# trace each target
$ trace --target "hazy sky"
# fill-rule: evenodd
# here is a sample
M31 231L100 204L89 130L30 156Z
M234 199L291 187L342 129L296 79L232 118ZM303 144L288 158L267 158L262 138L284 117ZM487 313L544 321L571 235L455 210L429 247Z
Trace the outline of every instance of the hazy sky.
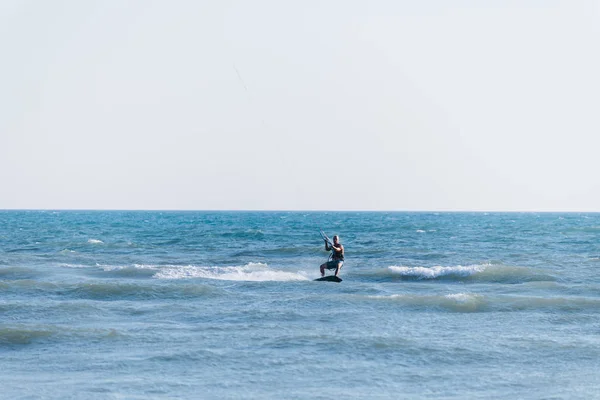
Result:
M1 0L0 5L0 208L379 210L531 210L600 211L600 1L364 0L243 1Z

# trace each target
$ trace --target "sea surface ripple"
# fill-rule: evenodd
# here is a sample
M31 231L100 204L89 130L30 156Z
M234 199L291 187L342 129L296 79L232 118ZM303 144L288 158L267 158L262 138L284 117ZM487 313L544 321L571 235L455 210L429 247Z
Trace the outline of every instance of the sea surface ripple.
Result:
M600 213L251 212L81 211L0 211L0 399L55 399L189 398L324 399L352 398L461 399L517 398L522 399L585 399L600 398ZM315 282L319 265L328 259L318 229L340 236L346 250L346 261L341 273L342 283Z

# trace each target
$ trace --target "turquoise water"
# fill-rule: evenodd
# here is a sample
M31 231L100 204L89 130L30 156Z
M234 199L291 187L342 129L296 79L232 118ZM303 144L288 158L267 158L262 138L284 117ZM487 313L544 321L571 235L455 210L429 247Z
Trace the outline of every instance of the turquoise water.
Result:
M470 213L216 212L0 211L0 398L112 399L191 398L321 399L356 398L459 399L517 398L522 399L592 399L600 396L600 214ZM341 273L342 283L315 282L319 265L327 259L318 228L339 236L346 249L346 262Z

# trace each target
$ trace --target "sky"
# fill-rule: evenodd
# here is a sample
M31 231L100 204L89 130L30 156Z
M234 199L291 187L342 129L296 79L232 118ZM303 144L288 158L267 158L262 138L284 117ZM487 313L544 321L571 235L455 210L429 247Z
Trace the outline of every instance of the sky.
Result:
M600 1L470 0L317 0L291 1L265 0L81 1L3 0L0 4L0 209L318 210L461 211L600 211L600 16Z

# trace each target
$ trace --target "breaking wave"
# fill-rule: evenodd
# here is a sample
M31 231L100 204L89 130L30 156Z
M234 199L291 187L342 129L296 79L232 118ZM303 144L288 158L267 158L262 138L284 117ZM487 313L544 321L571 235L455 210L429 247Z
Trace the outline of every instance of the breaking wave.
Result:
M232 281L253 281L257 282L268 281L301 281L310 280L307 276L301 273L284 271L274 269L263 263L249 263L242 266L208 266L186 265L141 265L137 264L132 266L98 266L103 270L117 276L140 277L149 277L168 280L179 279L190 279L199 278Z
M199 278L223 280L236 281L295 281L308 280L307 276L297 273L277 270L269 268L266 264L260 263L250 263L243 266L220 267L184 266L169 266L160 268L154 277L160 279L180 279Z
M420 279L435 279L447 276L456 277L467 277L484 271L485 267L484 265L475 265L471 266L463 266L445 267L441 266L429 267L414 267L394 266L390 266L389 270L401 276L408 277L412 277Z
M388 267L388 273L391 277L409 280L444 280L507 283L518 283L538 281L556 281L556 277L547 272L532 268L525 267L490 264L478 264L480 265L460 266L444 266L422 267L392 266Z

